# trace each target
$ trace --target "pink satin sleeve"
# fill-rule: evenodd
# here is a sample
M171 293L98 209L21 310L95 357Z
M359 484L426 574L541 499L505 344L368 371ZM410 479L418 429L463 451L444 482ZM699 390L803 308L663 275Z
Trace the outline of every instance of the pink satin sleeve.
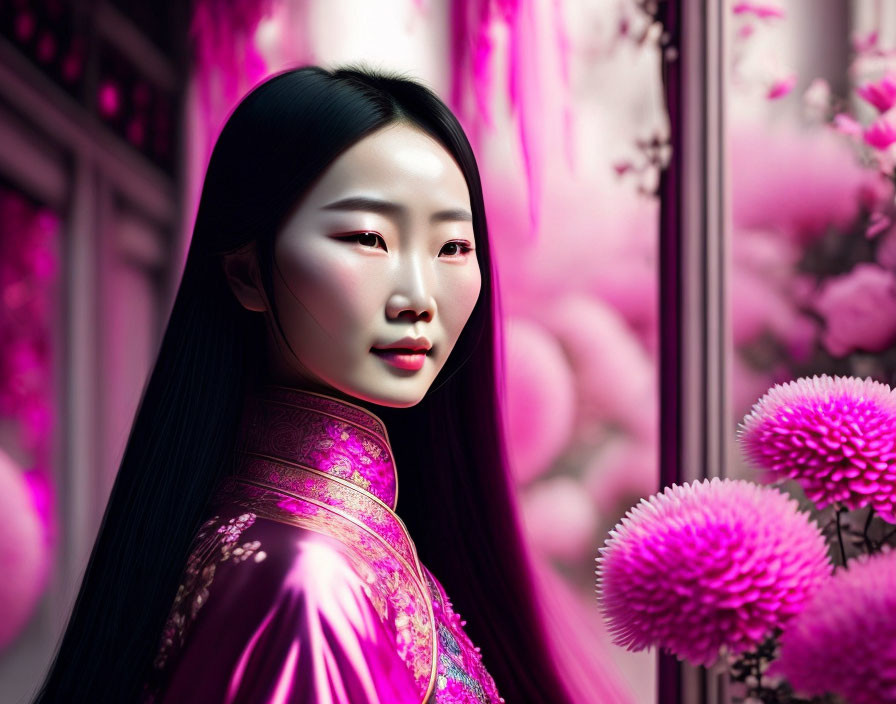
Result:
M155 701L164 703L255 704L420 704L419 690L396 648L395 636L377 612L365 588L365 583L335 541L311 532L260 520L251 530L263 546L274 547L278 540L285 543L261 563L221 564L205 602Z

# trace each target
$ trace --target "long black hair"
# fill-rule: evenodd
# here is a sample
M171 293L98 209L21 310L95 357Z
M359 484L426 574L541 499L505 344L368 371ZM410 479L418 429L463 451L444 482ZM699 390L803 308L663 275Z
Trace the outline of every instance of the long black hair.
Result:
M273 317L279 326L272 282L274 238L292 208L331 162L365 135L400 120L426 131L452 153L468 184L482 285L480 296L455 348L425 398L412 408L374 407L386 423L399 472L401 514L424 562L444 584L502 695L509 703L570 703L542 625L507 468L500 408L500 340L496 331L499 309L478 170L472 149L454 114L430 89L405 77L356 66L332 70L307 66L278 73L254 88L233 111L220 134L210 158L184 272L155 364L146 384L96 540L66 629L35 702L136 700L170 608L191 541L216 483L226 472L244 396L258 381L263 363L264 317L241 307L226 283L219 256L255 241L262 278Z

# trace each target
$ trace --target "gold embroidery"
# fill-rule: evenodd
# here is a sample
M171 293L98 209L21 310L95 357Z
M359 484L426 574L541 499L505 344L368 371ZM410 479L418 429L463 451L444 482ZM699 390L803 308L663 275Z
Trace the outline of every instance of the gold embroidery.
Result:
M365 437L361 437L361 442L363 449L374 459L379 459L382 454L382 448L376 443Z
M335 459L330 468L339 476L345 478L349 475L349 471L352 470L352 465L348 459L340 457Z
M234 546L243 531L254 523L257 516L253 513L244 513L223 524L213 533L210 529L221 519L217 515L205 522L197 534L171 609L160 639L159 649L153 663L155 669L163 669L173 649L183 646L187 629L209 597L209 588L215 577L216 565L232 559L237 564L254 555L255 563L264 560L267 554L258 550L261 541L248 541L239 546ZM218 559L215 560L215 546L219 546Z
M367 479L356 469L350 477L351 481L358 485L365 490L370 490L371 482Z

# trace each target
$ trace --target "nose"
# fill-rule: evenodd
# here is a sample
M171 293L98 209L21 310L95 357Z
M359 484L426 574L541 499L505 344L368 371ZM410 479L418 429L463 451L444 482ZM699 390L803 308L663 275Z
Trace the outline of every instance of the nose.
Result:
M410 317L412 321L422 319L428 322L433 319L436 308L432 285L427 276L425 268L419 261L417 256L408 256L401 261L395 275L396 284L387 304L387 316L391 319L399 319L403 316Z

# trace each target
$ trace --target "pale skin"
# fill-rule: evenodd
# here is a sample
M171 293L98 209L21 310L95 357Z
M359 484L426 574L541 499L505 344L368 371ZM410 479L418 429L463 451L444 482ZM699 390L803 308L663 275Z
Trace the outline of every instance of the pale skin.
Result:
M227 281L242 307L268 317L265 347L269 382L320 392L352 401L395 407L410 407L420 402L447 360L471 314L482 288L467 183L457 163L445 148L419 128L406 123L393 123L363 138L340 155L305 194L275 238L273 283L280 321L295 355L290 351L274 325L259 273L254 242L241 250L224 256L222 262ZM431 345L420 369L402 369L391 364L371 348L387 346L407 337L426 339ZM386 206L360 202L356 199L370 199L393 204Z

